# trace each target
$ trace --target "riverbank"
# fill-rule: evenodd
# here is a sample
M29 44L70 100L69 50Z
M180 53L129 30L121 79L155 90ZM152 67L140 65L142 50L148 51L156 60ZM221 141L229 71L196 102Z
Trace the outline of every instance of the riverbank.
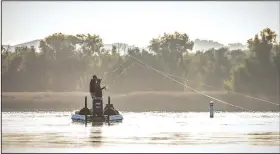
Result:
M111 102L119 111L144 112L148 111L189 112L205 112L209 111L209 103L211 99L209 98L193 92L159 92L150 91L146 92L136 92L125 94L113 94L107 93L104 97L104 102L107 103L107 95L111 96ZM84 107L84 97L87 96L89 107L91 106L91 98L88 93L78 92L58 92L54 93L50 92L36 92L32 93L26 92L2 92L2 111L70 111ZM255 111L265 112L270 111L280 111L279 106L260 101L254 99L231 93L223 92L204 92L208 95L236 106ZM240 112L247 111L216 101L215 106L215 111Z

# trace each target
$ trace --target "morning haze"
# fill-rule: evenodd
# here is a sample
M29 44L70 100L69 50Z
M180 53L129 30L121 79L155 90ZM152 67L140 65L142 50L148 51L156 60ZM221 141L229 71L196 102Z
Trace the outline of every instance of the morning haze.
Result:
M89 82L93 74L103 79L103 84L108 85L108 90L104 92L106 96L110 95L120 110L127 111L147 111L155 109L162 111L207 111L208 107L204 102L209 102L209 98L201 95L182 85L184 84L219 99L254 110L264 111L279 110L272 105L233 93L236 92L279 103L279 63L280 59L279 46L279 1L239 2L81 2L13 2L3 1L2 6L2 45L16 45L27 42L33 41L32 46L17 46L12 50L6 46L2 48L2 72L3 110L72 110L80 106L84 95L89 95ZM142 65L139 60L154 68L181 77L173 79L182 83L181 85L159 73ZM241 111L225 104L218 104L216 110L227 111ZM35 53L35 48L41 51ZM192 81L187 83L186 79Z
M148 45L150 39L166 32L182 31L187 33L193 41L195 38L218 41L223 44L234 43L246 43L247 39L257 33L262 29L268 27L279 33L279 1L237 2L140 2L45 2L12 2L4 1L2 4L3 38L2 43L6 45L14 45L42 38L56 32L71 34L85 33L98 34L103 38L104 43L108 44L120 42L143 47Z

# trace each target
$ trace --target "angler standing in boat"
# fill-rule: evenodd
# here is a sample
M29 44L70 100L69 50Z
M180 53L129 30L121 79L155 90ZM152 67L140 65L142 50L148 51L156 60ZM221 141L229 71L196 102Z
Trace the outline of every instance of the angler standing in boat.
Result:
M105 86L101 88L101 79L97 79L97 82L96 83L94 92L95 96L93 101L94 103L95 108L94 109L94 114L98 116L102 116L103 114L103 95L102 90L106 89L106 86Z
M93 75L93 77L90 82L89 88L90 92L90 94L93 100L95 97L95 93L94 95L95 91L95 88L97 77L96 75ZM79 112L80 115L86 115L84 114L90 115L91 113L91 111L87 108L86 107L82 108Z

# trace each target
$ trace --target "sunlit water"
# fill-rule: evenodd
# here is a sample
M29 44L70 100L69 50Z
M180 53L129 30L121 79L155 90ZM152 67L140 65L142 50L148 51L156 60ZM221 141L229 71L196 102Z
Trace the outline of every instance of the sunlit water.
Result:
M73 123L70 118L70 112L2 112L2 144L3 152L100 152L209 152L280 152L279 127L279 113L228 113L224 112L216 113L213 119L209 119L209 113L195 113L153 112L137 113L127 112L123 113L124 119L122 123L111 125L105 124L102 126L92 126L89 123L86 128L83 124Z

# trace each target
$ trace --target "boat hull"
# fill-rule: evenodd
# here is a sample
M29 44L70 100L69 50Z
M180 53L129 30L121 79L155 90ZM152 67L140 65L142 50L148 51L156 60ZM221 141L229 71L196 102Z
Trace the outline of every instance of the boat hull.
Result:
M96 117L92 118L92 115L87 115L87 121L90 122L108 122L108 117L109 116L105 115L101 117ZM86 116L84 115L80 115L76 113L78 112L75 112L71 114L71 117L72 121L77 122L85 122L86 118ZM110 115L109 118L109 122L122 122L123 118L124 117L120 114L118 115Z

